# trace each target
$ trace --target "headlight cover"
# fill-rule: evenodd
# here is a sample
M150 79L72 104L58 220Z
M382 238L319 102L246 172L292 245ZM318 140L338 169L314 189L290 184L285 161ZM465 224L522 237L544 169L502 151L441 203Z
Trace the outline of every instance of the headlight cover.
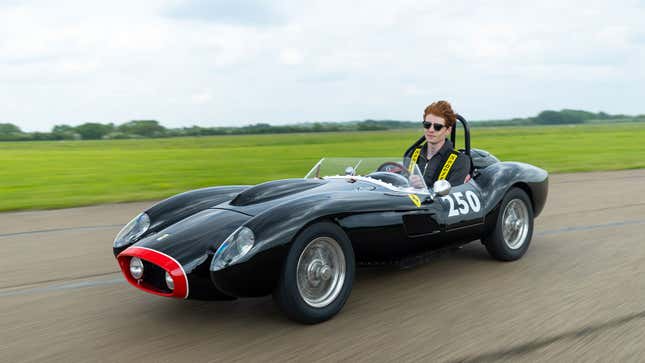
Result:
M165 281L168 288L172 291L174 290L174 282L171 275L170 276L169 272L165 272Z
M146 232L150 226L150 219L146 213L141 213L133 219L126 225L120 231L115 238L113 246L116 248L118 248L133 242Z
M218 271L228 266L238 260L249 252L255 244L255 237L253 232L250 228L243 226L234 231L222 244L215 253L211 265L211 271Z
M130 261L130 273L131 275L134 279L139 280L143 277L144 270L144 266L142 260L136 257L133 257Z

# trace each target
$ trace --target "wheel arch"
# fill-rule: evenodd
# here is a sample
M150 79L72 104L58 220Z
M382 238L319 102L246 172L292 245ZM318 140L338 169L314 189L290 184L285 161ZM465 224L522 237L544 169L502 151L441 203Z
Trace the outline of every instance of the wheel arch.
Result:
M353 249L353 245L347 233L335 220L334 215L322 215L315 218L309 219L287 234L282 235L282 238L265 243L261 248L245 256L235 263L224 269L210 272L212 281L218 289L229 295L237 297L251 297L264 296L273 292L279 281L279 277L283 267L287 261L289 251L300 234L309 227L321 222L328 222L340 228L346 235Z
M291 244L300 232L313 224L322 221L329 221L342 229L349 239L348 231L339 223L338 218L349 213L356 213L364 209L356 205L355 193L324 193L312 195L279 205L252 218L246 225L256 232L256 239L263 245L262 249L271 248L280 245Z
M513 188L515 187L520 189L524 191L528 196L531 203L531 207L533 210L534 215L536 211L534 196L532 190L527 183L523 182L517 182L510 186L506 192L507 193Z
M293 235L291 239L287 244L291 245L301 233L309 227L318 223L323 223L327 222L333 224L343 231L353 248L353 241L352 241L348 230L341 225L338 220L339 214L329 214L327 215L322 215L307 222Z
M308 228L316 224L325 222L330 223L336 226L345 233L345 235L349 241L353 249L354 247L353 242L347 229L342 226L338 221L339 214L324 214L316 217L308 220L299 226L300 227L288 236L279 246L283 247L285 251L292 246L296 239ZM287 257L286 253L280 257L280 263L284 263Z

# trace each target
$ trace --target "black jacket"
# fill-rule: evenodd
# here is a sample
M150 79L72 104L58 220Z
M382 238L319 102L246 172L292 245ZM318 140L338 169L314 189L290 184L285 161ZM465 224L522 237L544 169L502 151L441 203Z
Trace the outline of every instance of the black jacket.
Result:
M428 187L432 188L433 183L437 180L441 171L449 156L453 150L453 146L450 140L446 139L444 144L440 150L428 161L427 156L427 142L423 145L416 163L420 170ZM470 172L470 161L467 155L457 152L457 158L454 162L446 178L452 186L460 185L464 183L466 177Z

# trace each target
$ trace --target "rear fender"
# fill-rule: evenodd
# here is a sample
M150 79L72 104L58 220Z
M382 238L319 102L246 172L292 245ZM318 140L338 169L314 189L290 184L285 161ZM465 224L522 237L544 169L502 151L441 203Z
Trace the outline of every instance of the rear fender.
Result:
M542 210L545 204L548 192L548 173L542 169L528 164L516 162L500 162L491 165L482 170L475 178L475 181L481 190L486 223L487 226L491 226L495 223L501 202L508 190L513 187L519 187L526 191L530 198L533 205L534 217L538 216Z

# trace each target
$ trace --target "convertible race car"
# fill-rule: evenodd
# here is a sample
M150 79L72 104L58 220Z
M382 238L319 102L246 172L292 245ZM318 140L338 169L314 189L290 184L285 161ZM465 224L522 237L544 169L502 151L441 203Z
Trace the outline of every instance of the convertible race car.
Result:
M445 180L439 180L429 189L423 182L419 169L409 155L425 141L422 136L402 158L321 159L304 178L271 181L253 186L219 186L190 191L165 199L138 215L119 232L114 241L113 252L126 279L136 287L153 294L184 299L227 299L273 295L275 302L288 317L301 323L317 323L333 317L347 301L351 291L356 267L363 265L396 264L408 265L417 259L480 239L493 258L505 261L517 260L525 253L531 241L534 219L544 207L548 189L548 173L540 168L517 162L502 162L487 152L470 148L470 131L467 121L459 116L464 132L465 149L459 152L471 162L471 174L466 183L452 186ZM452 128L451 140L456 141L456 127Z

